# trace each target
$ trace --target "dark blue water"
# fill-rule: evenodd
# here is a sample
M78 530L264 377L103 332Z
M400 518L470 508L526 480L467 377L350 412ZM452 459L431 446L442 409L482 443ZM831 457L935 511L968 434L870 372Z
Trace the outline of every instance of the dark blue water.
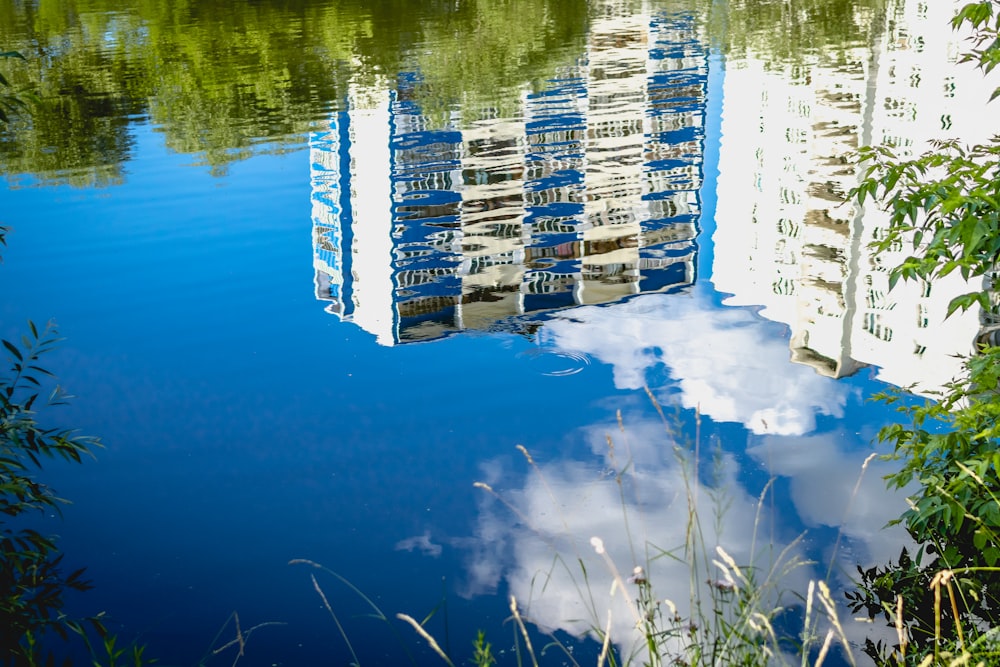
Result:
M66 341L45 362L76 399L50 418L101 437L105 447L83 466L46 465L45 478L72 503L54 527L71 564L85 565L96 589L71 601L72 612L105 612L123 639L136 638L165 664L228 664L237 659L235 618L250 633L240 665L347 663L352 658L338 620L362 664L434 663L437 659L395 613L431 618L427 627L463 661L479 628L504 652L515 643L507 596L513 594L540 631L579 633L593 622L579 590L590 584L603 600L612 577L588 541L598 535L622 574L650 558L649 544L672 550L686 541L689 492L702 516L707 550L720 544L740 562L761 564L786 545L815 562L782 579L786 589L803 593L809 579L827 576L844 586L855 565L886 561L905 543L900 533L881 529L904 505L882 487L887 464L875 461L857 483L876 431L894 415L868 397L886 387L874 365L837 378L791 359L792 327L716 290L717 245L734 235L734 220L717 221L727 64L696 36L691 18L654 18L642 68L621 67L622 89L605 97L597 53L525 97L523 115L500 124L421 128L421 109L406 95L417 74L401 71L374 110L345 101L290 153L256 155L217 175L165 147L163 135L147 121L130 125L134 147L121 185L90 189L21 180L0 192L0 212L11 231L1 270L3 337L16 336L27 320L55 320ZM689 584L682 565L660 559L654 569L659 596L685 603ZM309 575L316 577L338 619L325 609ZM630 99L629 77L643 82L643 97ZM686 477L677 452L692 460L698 475ZM624 633L631 621L622 614L613 626ZM664 423L645 388L668 414ZM332 572L292 561L307 558Z

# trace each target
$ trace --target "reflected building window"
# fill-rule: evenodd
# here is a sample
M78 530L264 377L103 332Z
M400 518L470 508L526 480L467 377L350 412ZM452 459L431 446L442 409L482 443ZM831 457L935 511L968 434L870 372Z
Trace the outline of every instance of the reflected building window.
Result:
M862 145L889 144L904 160L929 147L928 141L959 130L967 143L983 141L995 126L979 71L956 64L964 35L939 29L951 19L952 4L890 0L884 14L890 20L874 23L875 15L856 15L860 34L873 35L870 43L850 45L835 53L804 53L797 64L782 63L753 52L728 61L723 82L723 102L712 281L726 295L725 304L762 306L761 314L790 326L792 358L811 365L820 373L837 377L869 364L878 367L879 378L902 387L921 381L920 391L932 392L958 373L958 355L968 352L981 328L976 311L945 316L951 298L971 290L955 273L930 286L901 280L890 292L888 270L905 259L905 240L876 255L869 245L883 238L889 215L871 202L857 208L846 196L861 178L860 167L842 159ZM933 341L924 339L931 329L937 332ZM908 341L918 341L919 356Z
M637 13L624 7L604 12L592 22L586 53L536 92L523 92L520 114L506 115L487 108L474 119L437 127L422 113L415 92L420 73L400 73L393 92L357 91L346 96L345 107L311 143L314 163L335 165L336 178L313 175L314 264L318 295L337 293L342 305L331 311L375 334L382 345L431 340L468 328L520 327L552 310L584 303L606 303L641 293L683 290L694 283L704 136L704 113L708 69L707 48L694 17Z

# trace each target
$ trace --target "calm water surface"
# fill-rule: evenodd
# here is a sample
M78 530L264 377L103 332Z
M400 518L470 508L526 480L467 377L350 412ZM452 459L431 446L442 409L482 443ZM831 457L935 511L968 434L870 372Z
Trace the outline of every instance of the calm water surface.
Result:
M595 2L323 3L137 3L67 2L13 3L0 11L0 45L26 54L10 78L33 84L46 104L0 137L2 222L12 228L0 273L3 336L19 335L27 318L56 321L67 342L47 362L77 399L52 417L101 437L106 448L83 467L46 467L47 479L73 503L54 527L70 562L86 566L97 589L72 601L74 612L106 611L124 638L138 637L163 664L233 664L234 611L251 634L240 665L346 664L352 656L309 579L314 573L363 664L435 663L437 659L394 614L411 613L462 660L480 627L501 652L513 646L507 597L514 594L537 629L579 634L595 619L577 590L583 560L601 610L611 576L588 542L599 535L622 573L645 559L649 544L669 550L684 544L689 488L705 518L706 540L746 562L803 537L797 551L817 561L787 578L791 591L826 573L845 584L857 565L887 561L906 544L903 533L881 529L905 504L882 487L885 464L875 460L858 483L875 431L893 415L867 399L877 390L916 383L924 394L948 379L980 329L978 312L940 322L957 283L888 292L884 265L865 249L886 221L843 202L858 173L842 156L862 143L891 142L912 153L933 136L985 137L998 126L983 116L979 74L953 66L959 39L944 27L951 8L907 0L809 4L789 15L771 2L694 3ZM687 572L661 558L652 569L658 595L684 603L688 594ZM697 481L686 477L674 449L699 459ZM632 621L616 601L615 628L625 636ZM725 510L718 534L711 518L720 496ZM669 415L665 425L645 389ZM870 628L849 625L855 642ZM307 558L330 571L288 561Z

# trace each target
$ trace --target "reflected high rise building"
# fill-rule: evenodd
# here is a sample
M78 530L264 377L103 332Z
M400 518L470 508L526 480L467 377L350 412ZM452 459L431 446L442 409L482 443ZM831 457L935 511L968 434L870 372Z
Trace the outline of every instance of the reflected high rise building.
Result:
M372 96L356 111L337 113L328 123L327 129L310 136L314 270L316 297L330 302L329 310L373 333L381 340L391 338L395 319L392 298L393 283L391 193L389 176L390 154L388 143L391 96L372 91ZM365 150L349 153L343 149L365 140ZM358 311L352 305L363 300L368 307ZM345 220L357 219L364 224L342 224ZM365 192L365 197L356 196L358 191Z
M956 8L952 4L899 0L890 4L886 16L857 17L859 21L884 20L878 43L807 57L807 63L777 68L755 55L728 64L725 81L713 279L718 290L732 294L726 304L763 306L762 314L791 327L791 358L836 378L869 364L880 366L879 377L900 387L919 382L921 391L933 390L954 376L961 366L956 355L969 352L980 326L977 312L944 317L949 300L971 288L955 275L931 285L899 284L890 294L887 269L905 259L904 248L876 257L867 245L888 228L888 214L870 205L861 210L846 201L848 192L860 181L861 171L849 155L860 146L889 142L905 157L924 151L930 139L960 135L964 141L982 141L1000 127L988 114L981 72L956 63L962 37L944 29Z
M417 102L418 76L401 73L391 91L350 90L345 110L331 116L325 129L311 137L314 262L317 298L330 302L327 310L372 332L383 345L433 339L464 328L487 329L520 316L531 316L570 305L609 302L637 293L683 289L693 283L703 150L703 118L707 77L707 54L693 19L681 17L662 18L610 2L593 21L585 55L538 91L522 93L520 114L503 118L487 109L474 121L432 126Z

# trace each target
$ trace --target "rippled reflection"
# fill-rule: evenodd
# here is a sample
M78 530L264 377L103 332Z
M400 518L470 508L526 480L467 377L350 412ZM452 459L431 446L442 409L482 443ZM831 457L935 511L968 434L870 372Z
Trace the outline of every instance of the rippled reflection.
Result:
M226 174L231 164L257 154L300 149L312 124L337 108L350 82L365 87L380 84L395 73L418 66L426 82L416 94L437 112L461 101L474 106L484 99L499 107L513 106L519 85L549 76L576 48L588 20L585 0L511 0L499 3L474 0L421 2L340 0L233 3L226 0L118 2L114 0L55 0L51 2L17 2L0 4L0 46L22 52L27 60L4 72L16 86L31 89L41 99L30 115L20 117L12 134L0 127L0 167L15 182L69 183L79 186L116 186L126 179L125 165L135 157L135 124L154 123L171 149L186 154L218 176ZM519 30L505 29L519 21Z
M775 65L769 54L749 49L744 58L728 62L723 89L724 99L712 281L718 290L731 294L727 305L763 305L762 315L791 327L791 358L833 378L848 375L865 365L878 365L880 378L901 387L917 383L921 393L938 389L960 371L960 355L970 353L981 326L978 309L945 317L948 303L955 296L975 289L954 273L931 284L900 283L890 294L887 271L909 255L904 247L876 257L867 245L883 236L888 225L888 214L871 205L862 209L845 202L846 194L860 179L863 171L849 157L861 145L889 143L907 157L927 149L932 138L958 135L970 142L983 141L1000 128L995 112L987 106L981 71L955 64L962 37L942 30L954 10L950 3L890 2L887 21L873 44L860 44L830 55L818 52L807 65Z
M344 110L311 139L316 297L330 302L329 311L368 330L384 345L434 339L461 329L490 329L511 316L548 311L575 304L608 302L641 292L676 291L694 283L708 53L693 17L663 17L641 12L607 12L592 22L585 56L537 92L524 92L519 116L498 117L486 112L474 122L433 128L410 93L420 82L419 74L400 74L395 88L386 91L350 90Z
M583 56L536 92L525 89L516 114L486 110L471 122L464 108L444 127L435 127L411 94L421 83L420 73L401 73L392 87L349 89L344 106L311 141L314 260L317 298L331 302L327 310L370 331L384 345L436 339L462 329L525 328L524 321L568 306L612 302L641 293L683 291L695 282L705 142L709 37L701 17L661 13L610 3L592 19ZM910 154L943 132L959 131L969 140L983 140L998 126L987 110L980 72L955 66L961 37L937 30L948 21L950 7L898 0L882 12L858 13L859 33L870 38L782 62L751 44L725 64L712 282L729 304L762 306L762 315L792 328L791 359L830 377L841 377L873 364L888 382L930 393L955 375L982 326L976 309L944 319L948 301L970 288L955 274L929 285L904 284L889 294L886 268L903 259L904 250L875 258L867 244L883 235L888 216L880 209L855 207L845 199L862 174L850 154L861 145L887 142Z
M755 534L779 550L804 528L830 538L842 526L836 553L818 549L823 561L847 570L896 556L906 536L880 528L903 508L887 494L874 462L852 492L880 415L861 414L860 380L843 379L869 364L879 379L928 391L948 380L984 317L974 311L943 320L945 303L965 287L955 278L888 291L886 271L902 254L875 257L866 248L886 227L884 214L844 203L860 172L845 156L861 144L888 141L910 153L921 150L928 138L958 133L970 141L1000 129L992 116L974 116L984 108L980 73L952 66L960 38L944 29L951 4L915 0L732 0L728 3L644 2L639 0L147 2L123 10L112 0L7 3L0 7L0 42L29 56L12 80L34 82L46 104L0 139L0 162L14 184L137 185L110 190L107 206L67 206L64 195L25 197L14 215L26 222L39 201L52 208L36 235L32 271L72 277L73 292L59 281L40 280L21 260L18 302L32 301L28 283L55 283L78 301L64 303L95 342L82 356L98 392L111 365L121 388L98 427L116 428L117 443L142 441L154 434L171 466L130 461L112 448L99 484L112 506L149 514L156 545L179 562L203 552L190 535L208 535L245 579L190 566L215 583L266 580L300 538L332 561L347 552L371 584L408 598L387 600L385 609L417 609L415 581L430 571L386 568L374 555L446 560L469 548L467 594L509 587L543 627L577 631L588 616L570 571L552 569L554 550L587 566L598 606L609 605L602 566L587 543L601 536L623 572L646 541L668 550L684 543L685 489L711 518L712 495L730 503L717 532L709 518L705 536L748 564ZM696 412L726 437L716 471L691 477L650 408L627 403L644 388L689 419ZM177 183L209 178L167 163L170 151L191 155L215 177L259 151L305 149L282 160L285 193L270 190L269 173L213 180L230 198ZM481 463L522 523L486 495L473 518L467 496L471 473ZM521 478L494 453L527 436L546 462ZM675 603L687 599L687 572L661 558L653 579ZM491 357L481 385L455 392L455 366ZM783 495L755 528L762 478L775 477ZM291 328L317 344L286 358L275 341ZM371 334L328 337L331 320L320 309ZM235 197L273 221L239 219ZM804 569L783 584L799 592L804 578L823 573ZM613 476L632 461L624 498ZM520 332L443 341L457 332ZM624 403L624 432L606 415ZM259 481L276 479L280 493L261 495ZM242 533L224 546L219 526ZM107 333L118 326L146 346ZM132 551L137 569L157 560ZM136 501L159 481L164 493ZM281 289L252 291L287 277Z

